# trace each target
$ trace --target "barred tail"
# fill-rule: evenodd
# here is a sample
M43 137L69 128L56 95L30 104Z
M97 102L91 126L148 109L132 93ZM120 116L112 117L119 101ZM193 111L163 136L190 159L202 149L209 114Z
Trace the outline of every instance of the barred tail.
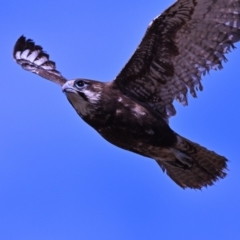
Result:
M228 160L224 157L219 155L214 152L207 149L201 146L200 145L178 135L177 137L178 141L172 151L175 156L175 161L167 161L157 160L158 164L163 168L173 181L183 188L187 188L200 189L204 187L210 186L214 184L214 182L226 176L227 164Z

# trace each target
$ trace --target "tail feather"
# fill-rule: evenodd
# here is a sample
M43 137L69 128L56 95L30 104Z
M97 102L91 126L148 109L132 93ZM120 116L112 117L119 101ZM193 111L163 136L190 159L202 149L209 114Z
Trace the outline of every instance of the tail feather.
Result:
M166 172L173 181L183 188L187 188L200 189L203 187L211 186L218 180L223 178L226 176L227 164L228 160L224 157L217 154L216 153L205 148L196 143L193 142L178 135L177 138L178 140L175 146L176 150L182 153L180 156L186 156L186 159L179 159L179 154L174 161L170 161L156 160L162 169L166 170ZM188 162L188 165L183 163Z

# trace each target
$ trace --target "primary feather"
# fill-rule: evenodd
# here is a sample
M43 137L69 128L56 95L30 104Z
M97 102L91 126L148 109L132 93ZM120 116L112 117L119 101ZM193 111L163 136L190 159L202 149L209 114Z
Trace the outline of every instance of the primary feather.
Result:
M201 82L202 77L211 70L221 69L227 53L234 48L234 44L240 40L240 0L178 0L164 12L153 20L149 25L145 35L140 44L126 65L112 82L104 83L86 79L75 79L68 82L56 68L55 64L43 50L40 46L22 36L16 42L13 53L14 58L24 69L37 74L60 85L77 113L91 126L108 141L119 147L156 160L163 170L182 188L189 188L200 189L205 186L212 185L216 180L226 177L227 159L175 133L168 125L168 118L176 114L173 102L177 100L184 105L188 104L188 92L194 97L198 96L196 91L204 89Z

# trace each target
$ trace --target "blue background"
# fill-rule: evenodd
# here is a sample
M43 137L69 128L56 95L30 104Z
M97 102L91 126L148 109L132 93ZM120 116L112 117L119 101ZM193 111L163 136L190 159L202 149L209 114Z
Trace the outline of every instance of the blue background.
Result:
M1 0L0 27L1 31L0 58L1 71L0 100L1 111L0 126L0 238L4 240L46 240L79 239L90 240L101 239L105 240L120 239L128 240L151 239L240 239L240 180L239 141L240 127L239 122L240 110L239 105L240 79L240 49L235 51L227 56L229 61L222 71L212 72L203 79L204 91L199 93L197 100L190 98L188 108L176 103L177 115L170 120L170 125L176 132L230 159L228 176L211 187L198 191L181 189L164 174L154 161L120 149L109 144L80 119L68 102L58 86L33 74L22 70L12 59L12 48L18 37L23 34L43 46L64 76L69 79L80 77L108 81L113 79L125 64L141 40L149 22L174 2L169 0L129 1L90 0L86 1L71 0L67 1Z

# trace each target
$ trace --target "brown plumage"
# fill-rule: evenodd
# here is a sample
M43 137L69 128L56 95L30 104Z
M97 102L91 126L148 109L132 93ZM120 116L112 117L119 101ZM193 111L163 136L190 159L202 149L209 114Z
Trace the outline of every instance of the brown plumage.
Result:
M205 186L212 185L217 179L226 177L227 159L176 134L168 125L168 118L176 114L173 104L175 99L187 106L187 96L188 92L195 98L197 90L202 90L201 78L212 69L222 69L222 62L226 61L225 55L234 47L234 43L240 40L240 0L179 0L151 22L144 37L137 49L123 69L112 82L106 83L85 79L78 79L67 81L56 68L55 63L49 60L49 55L44 52L40 46L34 44L34 42L22 36L18 39L13 52L14 59L26 70L33 72L60 85L65 93L69 101L79 115L108 141L119 147L156 160L161 167L179 186L200 189Z
M191 188L200 189L204 186L211 186L214 182L220 178L224 178L226 175L227 161L224 157L217 154L216 153L205 148L196 143L182 137L178 136L179 140L175 147L180 151L185 153L193 160L191 168L177 167L172 163L176 162L157 161L164 171L166 169L167 173L177 184L183 188L189 187Z

